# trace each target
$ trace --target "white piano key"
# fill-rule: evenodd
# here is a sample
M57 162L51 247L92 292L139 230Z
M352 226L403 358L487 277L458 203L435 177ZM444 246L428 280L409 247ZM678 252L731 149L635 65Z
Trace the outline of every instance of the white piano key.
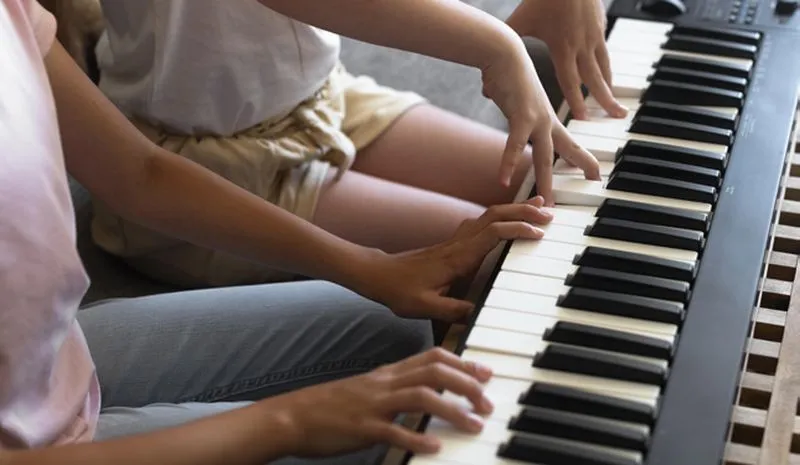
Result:
M475 439L474 435L456 438L444 433L440 438L441 444L439 452L435 454L415 454L408 465L532 465L525 462L501 458L497 455L498 449L497 445L484 442Z
M466 342L466 348L471 349L510 355L521 356L533 358L536 354L543 351L549 346L554 344L543 339L545 331L553 327L557 321L552 320L548 323L547 319L541 317L538 328L526 332L489 328L477 326L472 329ZM609 353L620 357L643 361L664 368L668 367L667 361L650 357L645 357L593 348L587 349L600 353ZM577 344L568 344L574 346Z
M505 257L501 266L502 270L552 278L564 279L571 273L575 272L579 267L568 261L546 258L538 258L534 259L528 255L508 253Z
M552 318L560 321L593 326L598 326L645 335L649 335L667 340L673 340L678 331L677 325L621 316L610 315L596 312L571 309L557 306L557 297L527 293L520 291L499 288L495 288L490 291L490 296L476 319L475 325L490 328L510 330L519 330L523 328L520 332L524 332L525 325L539 318Z
M626 200L648 204L708 213L712 210L710 204L629 192L610 190L605 187L605 181L595 181L575 178L568 176L553 176L553 193L556 204L568 204L600 207L605 199L611 199Z
M617 63L621 60L634 60L638 63L645 64L653 64L659 61L662 56L674 56L692 58L713 61L725 64L729 64L743 67L747 69L752 69L753 64L753 60L749 59L696 53L662 49L659 44L651 43L636 43L622 41L607 45L611 62ZM639 58L633 56L638 54ZM620 54L626 54L621 57Z
M607 117L608 115L599 103L594 97L590 96L585 100L590 118ZM712 111L734 116L738 115L738 109L730 107L695 106L691 105L687 105L686 109L692 109ZM638 99L624 98L619 98L618 101L629 109L628 119L632 121L632 115L639 109L641 104Z
M505 395L501 398L493 397L484 390L484 394L492 400L495 408L489 415L479 415L486 421L501 422L507 424L510 419L520 414L527 406L518 403L519 398L530 386L525 383L519 391L510 393ZM650 434L650 429L647 425L618 420L614 420L595 416L571 412L568 414L606 422L612 425L617 425L626 427L640 431L646 434ZM441 396L445 400L460 407L465 411L474 412L471 404L466 398L453 394L446 390ZM447 423L432 416L431 423L435 420L447 424ZM642 402L635 399L629 399L638 402ZM655 407L654 403L649 406Z
M500 271L497 276L493 284L493 288L512 290L534 294L556 297L569 291L569 287L564 285L564 279L542 277L506 271Z
M650 84L647 75L642 76L622 74L615 72L612 78L612 93L615 97L626 98L640 98L644 93Z
M516 250L520 253L529 253L530 249L540 247L530 242L557 242L571 244L582 247L581 250L587 247L597 247L614 250L645 254L657 257L690 262L697 261L698 253L690 250L676 249L646 244L641 244L611 239L588 236L584 235L583 229L559 224L538 225L545 232L545 236L537 241L516 240L512 244L511 250ZM554 253L564 253L563 249Z
M553 174L563 175L576 177L585 178L584 171L580 168L570 165L563 159L558 159L555 163L553 169ZM614 166L614 163L609 161L600 161L600 172L601 176L609 176L613 170Z
M668 34L674 27L672 23L626 18L619 18L615 20L612 30L627 30L664 35Z
M572 242L565 242L562 238L555 236L548 238L547 234L542 240L517 240L512 243L509 253L517 253L535 257L552 258L567 261L573 260L577 254L581 253L588 247L592 246L607 249L642 254L655 257L692 263L696 262L697 254L689 251L644 244L637 244L628 242L585 236L584 241Z
M532 382L535 381L546 382L563 386L573 387L599 393L616 393L643 399L656 400L660 393L660 389L656 386L640 383L576 374L547 369L536 368L532 366L532 359L524 357L506 355L489 352L467 349L461 354L464 360L479 363L491 368L496 375Z
M573 210L557 207L552 207L544 209L553 215L553 219L551 220L551 224L571 225L577 227L584 227L595 222L596 220L595 214L597 210L595 207L584 207L580 209L573 209Z
M525 437L526 433L516 433L509 430L506 423L491 420L485 421L482 431L478 434L463 432L454 428L447 422L435 418L429 423L426 433L432 434L439 438L443 446L438 455L453 459L457 457L451 453L450 448L457 449L461 443L483 443L496 449L499 445L511 439L515 433ZM595 450L613 454L640 462L642 461L642 454L634 451L612 448L606 446L594 445L574 440L557 439L565 445L578 445ZM484 462L471 461L466 463L483 464ZM540 435L548 437L552 436Z
M595 312L568 309L557 307L555 299L551 297L552 301L547 307L541 307L528 312L499 308L488 305L482 309L475 321L475 327L479 327L541 336L544 330L550 327L559 321L606 328L665 340L673 343L678 330L677 325L656 322L628 317L621 317ZM535 296L527 296L521 291L505 290L497 288L490 292L501 291L512 292L524 299Z
M724 154L728 153L728 147L724 145L687 140L668 137L647 135L628 132L631 123L607 117L589 121L572 119L567 125L567 129L573 137L579 135L586 135L609 139L616 141L616 147L621 148L629 140L637 140L665 144L673 146ZM594 150L592 146L584 147L591 152ZM607 161L614 161L607 158L603 159Z

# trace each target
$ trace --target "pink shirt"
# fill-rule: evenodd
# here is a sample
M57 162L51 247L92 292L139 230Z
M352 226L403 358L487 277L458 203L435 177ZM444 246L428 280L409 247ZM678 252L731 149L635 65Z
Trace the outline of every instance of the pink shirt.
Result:
M54 41L55 19L34 0L0 0L0 448L27 448L89 440L93 437L100 405L99 386L85 339L75 319L80 300L88 285L88 279L76 250L74 215L66 175L54 104L42 58Z

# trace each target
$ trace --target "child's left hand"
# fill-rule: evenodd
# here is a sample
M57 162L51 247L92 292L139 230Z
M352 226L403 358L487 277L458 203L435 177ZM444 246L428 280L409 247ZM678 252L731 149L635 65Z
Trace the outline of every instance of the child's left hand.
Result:
M609 57L605 41L606 18L603 0L524 0L508 19L506 23L521 36L530 36L542 40L548 46L555 68L558 81L567 102L574 116L578 119L586 119L586 108L580 86L583 82L590 92L611 116L624 117L628 111L611 95L612 77Z

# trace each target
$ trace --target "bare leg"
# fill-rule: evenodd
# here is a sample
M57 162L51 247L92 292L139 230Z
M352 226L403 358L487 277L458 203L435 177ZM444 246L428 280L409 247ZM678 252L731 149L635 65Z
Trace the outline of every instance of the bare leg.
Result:
M434 192L400 184L349 170L338 182L328 182L320 196L315 216L314 223L334 234L353 242L391 252L404 251L432 245L450 238L464 219L479 217L485 209L478 205Z
M528 149L525 155L519 162L510 188L504 188L499 181L500 160L506 141L505 133L430 105L420 105L410 110L400 118L382 135L359 153L352 169L376 177L433 191L485 206L510 202L515 196L531 164L531 153Z

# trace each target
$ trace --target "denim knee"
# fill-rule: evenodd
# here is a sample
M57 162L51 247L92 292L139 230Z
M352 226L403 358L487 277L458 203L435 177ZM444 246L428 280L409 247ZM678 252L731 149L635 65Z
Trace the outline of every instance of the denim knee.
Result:
M368 331L375 336L374 340L378 345L379 351L378 358L391 363L404 359L432 348L434 344L432 325L430 320L424 319L409 319L401 318L388 311L382 314L373 314L368 323L370 327Z

